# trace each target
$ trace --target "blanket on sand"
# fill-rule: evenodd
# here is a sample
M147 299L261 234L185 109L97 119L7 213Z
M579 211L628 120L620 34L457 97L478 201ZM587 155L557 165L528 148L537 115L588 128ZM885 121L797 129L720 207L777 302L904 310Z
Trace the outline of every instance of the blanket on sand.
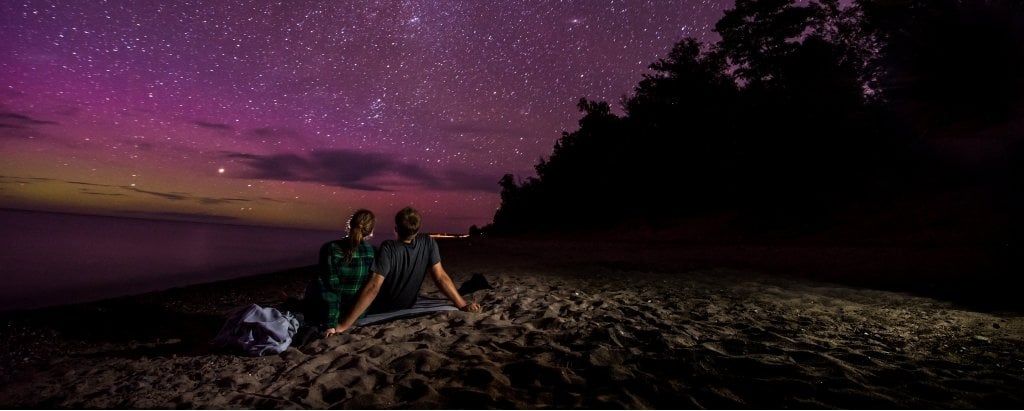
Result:
M367 315L356 322L356 326L362 326L390 321L402 318L408 318L428 314L433 312L458 310L458 308L452 305L451 301L447 299L441 299L429 298L420 296L411 308L382 313L372 314Z
M279 309L274 307L261 307L254 303L233 312L211 344L216 348L240 351L252 356L258 356L281 353L291 345L302 346L309 342L322 336L323 330L303 324L302 314L289 309L287 304ZM449 300L419 296L413 306L406 309L367 315L357 321L354 326L363 326L383 323L399 319L415 317L442 311L459 311ZM479 290L493 288L482 274L477 273L469 280L463 283L458 290L459 294L464 296Z

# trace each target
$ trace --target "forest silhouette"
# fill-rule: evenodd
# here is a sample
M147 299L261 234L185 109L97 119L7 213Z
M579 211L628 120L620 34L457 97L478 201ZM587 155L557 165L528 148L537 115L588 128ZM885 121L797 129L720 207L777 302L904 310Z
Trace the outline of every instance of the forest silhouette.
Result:
M1015 0L859 0L846 7L837 0L738 0L713 27L722 40L705 45L689 37L678 42L619 103L623 114L616 114L608 102L579 100L579 129L561 134L550 156L536 163L536 177L519 178L507 173L500 181L502 201L491 225L470 231L487 235L613 230L626 226L685 230L688 220L729 215L730 239L724 234L716 241L779 242L808 238L869 242L903 241L983 243L1002 255L1015 255L1020 245L1021 175L1024 102L1024 4Z

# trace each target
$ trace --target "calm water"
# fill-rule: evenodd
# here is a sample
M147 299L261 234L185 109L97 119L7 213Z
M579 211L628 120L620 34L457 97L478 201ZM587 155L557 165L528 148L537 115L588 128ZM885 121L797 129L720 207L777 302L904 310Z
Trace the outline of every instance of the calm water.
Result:
M344 234L336 232L133 219L6 210L0 210L0 277L4 283L0 290L0 310L37 307L94 300L262 273L315 264L320 245Z

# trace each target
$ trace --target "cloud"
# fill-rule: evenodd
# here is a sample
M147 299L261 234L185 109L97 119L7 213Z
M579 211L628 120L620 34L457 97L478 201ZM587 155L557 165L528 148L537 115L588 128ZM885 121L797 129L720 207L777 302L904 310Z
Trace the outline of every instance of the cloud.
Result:
M45 181L43 182L58 181L51 178L29 177L10 176L0 175L0 184L30 184L34 181Z
M396 176L415 184L421 184L431 187L438 187L442 184L431 174L418 165L400 162L380 153L367 153L351 150L321 150L302 156L294 154L283 154L261 155L237 153L225 153L226 157L240 160L250 168L242 177L247 178L273 180L314 182L346 188L368 191L389 191L384 185L400 184L400 182L383 183Z
M200 213L159 212L138 211L134 210L129 210L125 211L120 211L119 214L132 217L161 220L182 220L196 222L204 222L221 223L238 221L239 219L235 217Z
M202 197L198 197L197 200L202 204L208 205L219 204L226 204L242 202L250 202L253 200L238 198L220 198Z
M59 180L50 178L28 177L21 177L0 175L0 189L3 185L12 184L30 184L36 181L60 183L81 186L79 192L90 195L111 196L124 196L129 195L122 192L101 191L93 188L108 188L133 192L153 196L172 201L194 201L204 205L212 205L257 202L270 202L285 203L282 201L267 197L261 197L254 199L241 198L196 196L189 193L175 192L164 192L145 190L132 186L93 183L80 181Z
M84 194L102 196L121 197L126 196L126 194L120 193L112 193L95 191L85 188L81 188L79 191Z
M225 152L225 156L230 159L240 160L249 169L240 176L245 178L284 181L311 182L364 191L391 191L390 187L406 185L417 185L436 190L475 190L493 192L498 192L498 176L489 176L468 170L450 169L436 175L418 164L400 161L390 156L379 153L368 153L351 150L319 150L306 155L290 154L278 154L262 155Z
M80 185L92 186L103 187L115 187L115 186L100 184L84 182L74 181L64 181L69 184Z
M54 125L59 123L52 121L36 119L30 116L13 112L5 111L0 113L0 125L15 128L25 128L37 125Z
M32 138L45 136L45 134L35 130L36 126L51 125L56 125L60 123L52 121L38 119L27 115L10 111L0 111L0 138L16 139L23 138Z
M193 122L193 124L201 127L215 130L220 131L229 131L233 128L229 125L221 123L216 123L199 120Z
M121 187L127 190L145 194L151 195L169 200L177 201L184 200L188 199L188 196L183 193L168 193L158 192L143 190L133 187Z
M226 204L242 202L250 202L253 200L241 198L222 198L195 196L188 193L174 192L160 192L144 190L134 187L124 186L120 186L120 188L131 191L154 196L174 201L191 200L199 202L200 204L209 205Z

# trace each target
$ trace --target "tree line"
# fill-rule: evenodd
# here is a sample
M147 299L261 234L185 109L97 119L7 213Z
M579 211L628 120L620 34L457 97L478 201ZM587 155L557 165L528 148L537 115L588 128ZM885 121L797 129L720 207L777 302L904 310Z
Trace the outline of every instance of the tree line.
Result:
M707 45L688 37L679 41L665 57L651 64L631 95L621 98L621 116L614 113L608 102L580 99L579 129L561 134L550 156L536 163L536 177L519 178L507 173L500 181L502 201L491 225L474 231L494 234L611 227L624 223L660 224L724 210L738 212L753 226L811 230L828 223L831 213L852 203L884 203L909 192L945 189L960 184L980 184L977 177L931 153L928 142L940 138L970 139L977 133L1015 123L1019 133L1024 104L1024 5L1018 0L859 0L845 7L839 0L738 0L714 26L721 40ZM998 172L1001 192L1008 202L1020 206L1022 145L1017 143Z

